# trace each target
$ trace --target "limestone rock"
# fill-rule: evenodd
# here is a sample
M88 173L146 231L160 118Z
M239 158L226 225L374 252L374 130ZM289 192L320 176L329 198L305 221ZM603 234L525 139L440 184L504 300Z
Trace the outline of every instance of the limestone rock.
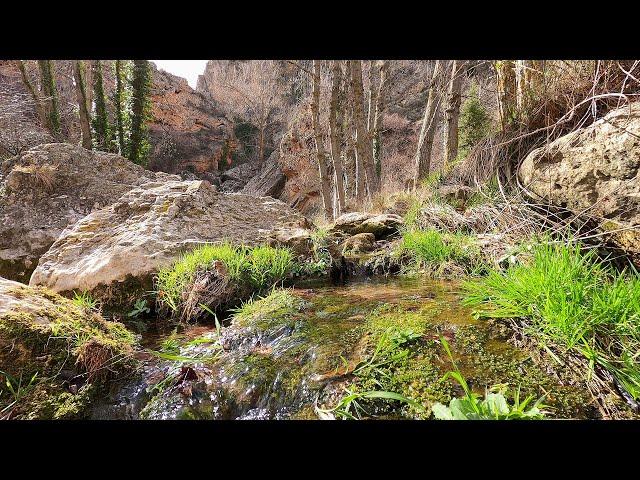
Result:
M375 245L376 239L374 233L360 233L347 238L342 245L342 252L344 256L351 253L364 253L369 252L375 249Z
M589 215L600 221L603 230L627 229L612 234L612 239L634 256L640 257L640 101L611 112L591 125L559 138L547 146L535 150L528 155L519 170L519 177L524 187L532 193L557 206L566 208L577 214Z
M361 233L372 233L378 239L398 232L398 228L404 223L401 216L393 214L377 214L357 212L342 214L335 222L329 232L339 231L353 235Z
M92 291L108 303L125 292L133 292L135 286L150 289L153 274L160 268L170 264L184 251L206 242L230 241L250 245L266 243L285 243L286 232L309 228L307 219L280 201L267 197L253 197L248 195L219 193L206 181L170 181L147 183L126 193L116 202L87 216L65 231L42 258L30 281L30 285L45 285L58 293L76 289Z
M53 243L64 229L95 209L103 207L118 199L122 194L142 183L154 180L178 178L167 174L150 172L118 155L97 151L90 151L78 146L60 143L52 143L34 147L5 161L0 168L0 274L6 278L27 282L40 257Z

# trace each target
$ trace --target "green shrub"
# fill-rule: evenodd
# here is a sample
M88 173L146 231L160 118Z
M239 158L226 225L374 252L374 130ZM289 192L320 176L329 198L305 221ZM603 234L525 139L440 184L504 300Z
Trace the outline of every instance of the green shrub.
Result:
M171 266L160 270L157 276L157 288L159 301L174 311L178 310L184 294L191 285L198 273L211 269L216 261L222 262L226 271L225 276L231 285L237 287L249 286L252 290L262 290L271 286L284 278L294 265L293 255L288 249L265 246L251 247L231 245L229 242L217 245L203 245L184 255Z
M532 260L526 264L513 266L505 272L493 271L486 277L477 282L465 283L467 305L476 306L476 316L494 318L517 318L526 320L528 333L538 340L542 346L553 345L579 353L589 361L588 375L592 375L595 364L607 369L635 399L640 398L640 370L637 359L640 348L640 279L636 272L617 272L603 266L598 260L594 250L585 251L578 246L543 244L535 247Z

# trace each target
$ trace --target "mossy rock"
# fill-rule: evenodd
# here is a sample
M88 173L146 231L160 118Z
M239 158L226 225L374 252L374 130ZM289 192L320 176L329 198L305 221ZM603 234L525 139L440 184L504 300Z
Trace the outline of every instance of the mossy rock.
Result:
M13 281L0 279L0 361L3 379L0 398L0 410L4 410L3 414L12 418L35 419L82 418L86 408L99 391L136 367L136 362L133 357L137 339L120 323L106 320L96 313L42 287L31 288ZM7 379L13 384L14 393L6 384Z

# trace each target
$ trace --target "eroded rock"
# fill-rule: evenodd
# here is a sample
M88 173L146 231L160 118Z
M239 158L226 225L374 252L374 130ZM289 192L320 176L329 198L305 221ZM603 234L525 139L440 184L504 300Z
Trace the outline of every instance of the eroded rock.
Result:
M153 275L159 268L171 264L183 252L203 243L229 241L246 245L269 244L287 244L288 232L297 232L312 227L306 218L280 201L267 197L256 197L240 194L222 194L205 181L171 181L147 183L125 194L116 202L87 216L65 231L42 258L30 281L30 285L44 285L59 293L78 289L92 291L106 302L124 304L131 300L120 295L132 296L151 288Z
M519 176L525 188L545 201L570 210L576 214L587 215L599 221L602 229L613 232L611 238L636 258L640 257L640 101L611 112L588 127L568 134L545 146L531 152L520 167Z
M27 282L40 257L53 243L64 229L92 211L110 204L127 191L149 180L166 180L179 178L168 174L150 172L118 155L97 151L90 151L78 146L60 143L38 145L5 161L0 168L0 274L6 278Z

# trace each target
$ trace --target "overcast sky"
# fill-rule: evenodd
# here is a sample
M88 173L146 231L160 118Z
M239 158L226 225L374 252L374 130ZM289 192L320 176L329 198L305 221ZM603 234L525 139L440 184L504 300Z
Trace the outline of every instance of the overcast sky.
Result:
M152 60L158 68L166 71L170 73L187 79L190 86L195 89L196 87L198 75L201 75L204 71L207 61L208 60Z

